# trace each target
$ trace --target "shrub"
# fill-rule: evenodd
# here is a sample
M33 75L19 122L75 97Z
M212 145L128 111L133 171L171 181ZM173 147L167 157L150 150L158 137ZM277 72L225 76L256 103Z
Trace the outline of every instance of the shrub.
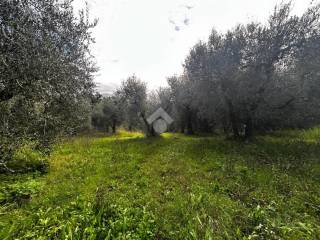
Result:
M36 194L39 190L41 186L40 182L39 182L35 180L31 180L23 183L17 182L19 183L16 183L7 185L4 187L0 188L0 204L13 203L18 203L19 205L31 199L32 195Z
M14 152L12 159L8 162L7 166L12 170L15 172L32 172L37 171L43 173L47 172L48 166L48 164L46 160L46 156L41 152L37 150L36 149L35 143L30 142L23 145Z

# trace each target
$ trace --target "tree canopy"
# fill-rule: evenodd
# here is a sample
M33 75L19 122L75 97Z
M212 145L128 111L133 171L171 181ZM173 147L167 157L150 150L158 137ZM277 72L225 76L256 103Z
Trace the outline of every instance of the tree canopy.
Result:
M2 163L9 159L14 149L26 139L36 141L41 145L46 145L57 136L63 134L72 134L89 122L90 104L95 99L94 90L93 73L97 70L89 47L94 40L91 35L91 29L98 23L88 21L88 10L81 10L78 15L74 14L71 1L50 0L46 1L28 0L2 0L0 4L0 110L0 159Z

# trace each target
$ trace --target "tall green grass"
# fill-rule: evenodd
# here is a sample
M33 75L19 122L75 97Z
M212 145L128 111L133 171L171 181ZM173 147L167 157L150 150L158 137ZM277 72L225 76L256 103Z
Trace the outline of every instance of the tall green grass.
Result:
M45 175L31 173L17 176L0 176L4 181L0 184L2 193L24 190L29 197L20 202L14 198L1 204L0 213L0 239L7 239L320 239L320 163L319 128L304 131L283 131L257 138L255 142L248 144L225 140L219 136L196 137L167 133L155 138L146 138L141 134L122 131L113 136L103 137L84 136L71 139L56 146L49 160L49 172Z

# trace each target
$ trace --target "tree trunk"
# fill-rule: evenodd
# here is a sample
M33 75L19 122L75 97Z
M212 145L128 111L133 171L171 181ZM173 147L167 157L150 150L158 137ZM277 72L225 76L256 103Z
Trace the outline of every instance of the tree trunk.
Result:
M185 132L185 123L183 122L181 122L180 129L180 133L184 134Z
M228 114L225 112L224 112L221 119L223 129L223 133L226 135L230 134L229 133L230 127L230 125L228 121Z
M147 131L147 136L154 136L156 135L154 130L152 126L148 125L150 124L148 123L144 113L141 113L140 115L142 118L144 123L145 123Z
M187 134L191 135L194 134L192 123L192 115L190 110L188 110L187 117Z
M245 140L252 140L253 134L253 122L251 116L248 116L246 120L245 133Z
M112 133L115 134L116 132L116 120L113 120L112 125Z
M236 140L237 139L240 137L239 129L237 120L233 112L231 115L230 113L230 120L233 134L233 136Z
M233 108L232 102L229 100L227 100L227 104L229 109L229 116L232 129L233 135L234 138L237 139L240 137L239 130L239 126L236 115Z

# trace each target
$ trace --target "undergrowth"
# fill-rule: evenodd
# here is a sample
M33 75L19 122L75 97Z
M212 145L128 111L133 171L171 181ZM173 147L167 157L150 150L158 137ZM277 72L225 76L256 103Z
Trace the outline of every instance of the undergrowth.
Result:
M49 164L48 173L44 175L37 171L12 175L0 175L0 239L244 239L320 239L320 163L319 128L305 131L283 131L256 138L254 142L249 144L225 140L219 136L189 136L167 133L155 138L145 138L141 133L129 133L124 131L112 136L84 136L71 139L55 146L54 151L48 159ZM21 152L19 158L29 155L35 159L43 157Z

